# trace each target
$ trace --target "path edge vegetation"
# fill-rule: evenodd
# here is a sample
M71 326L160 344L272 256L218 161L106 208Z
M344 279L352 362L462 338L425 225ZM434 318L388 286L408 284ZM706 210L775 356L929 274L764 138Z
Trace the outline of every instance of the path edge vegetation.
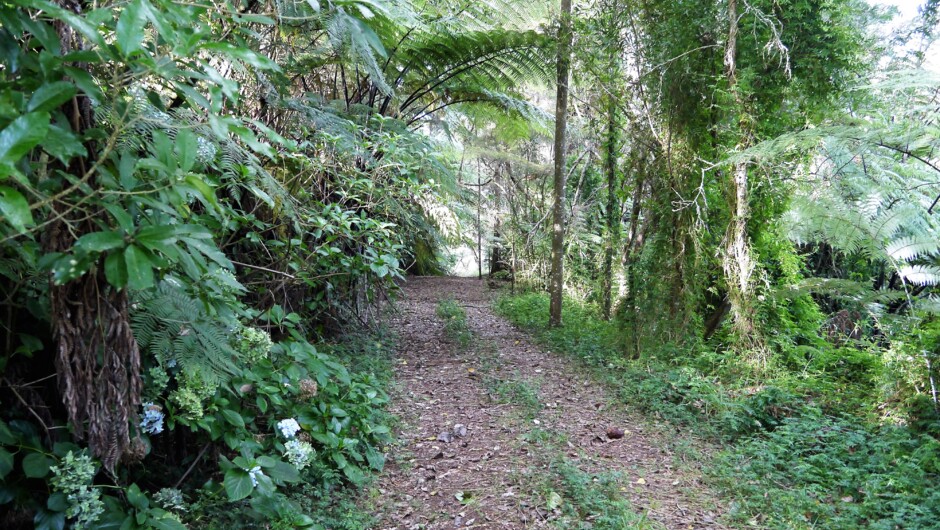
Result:
M696 448L702 474L719 490L729 509L725 520L735 526L773 528L810 528L824 521L828 528L929 528L937 518L937 491L932 485L940 472L940 442L929 433L891 425L879 425L858 411L860 402L872 397L807 394L815 384L822 386L844 375L818 373L806 381L794 381L784 373L766 379L758 388L749 386L749 381L711 365L707 351L687 352L681 358L629 360L622 355L626 344L621 327L603 320L603 308L566 300L565 323L557 330L544 325L549 303L546 294L533 292L518 295L504 294L493 303L496 311L532 335L554 353L579 362L614 393L622 405L639 412L649 420L671 424L685 447Z

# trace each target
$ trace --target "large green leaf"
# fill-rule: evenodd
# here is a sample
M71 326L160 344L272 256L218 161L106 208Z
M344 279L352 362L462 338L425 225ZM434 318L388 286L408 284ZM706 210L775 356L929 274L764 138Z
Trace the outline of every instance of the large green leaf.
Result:
M195 163L198 146L196 137L192 132L187 129L183 129L178 132L176 137L175 150L178 165L181 171L188 172L192 169Z
M121 253L109 253L105 260L105 276L108 282L113 286L118 288L122 288L126 286L128 281L128 275L124 255Z
M42 478L49 474L51 466L53 462L51 459L40 453L32 452L23 459L22 466L25 476L32 478Z
M24 232L26 227L34 224L29 204L23 195L18 191L12 188L5 186L0 186L0 210L5 220L19 232Z
M0 420L0 444L11 445L16 443L16 437L4 421Z
M4 449L0 447L0 479L4 479L9 472L13 469L14 464L14 460L13 455Z
M231 410L227 409L223 409L221 412L226 421L232 425L237 427L244 428L245 424L243 417L238 412Z
M127 488L126 492L128 503L132 506L140 510L144 510L149 508L149 500L136 484L132 484Z
M45 137L41 143L41 147L50 155L65 163L69 161L72 157L79 156L86 154L86 148L81 142L76 134L69 130L53 124L49 127Z
M116 36L117 44L125 54L129 54L140 49L144 34L144 27L146 20L146 12L142 7L140 1L133 1L126 5L119 18L116 29Z
M72 83L65 81L56 82L44 84L34 91L27 106L27 112L46 112L54 110L73 97L77 91L76 87Z
M64 530L66 521L64 512L54 512L40 508L34 516L34 525L36 530Z
M187 527L167 514L161 514L161 517L152 517L147 521L148 526L152 527L158 530L187 530Z
M264 471L270 478L281 482L292 483L300 481L300 476L296 467L286 462L278 460L271 466L265 468Z
M164 247L175 244L178 239L178 233L179 227L175 225L151 225L141 229L135 237L135 240L140 244L153 250L160 250Z
M127 283L128 287L139 290L152 288L154 284L154 275L151 260L143 249L134 245L129 245L124 252L124 259L127 271Z
M21 116L16 119L0 132L0 166L7 164L13 164L18 161L45 138L49 125L50 115L45 112L33 112ZM0 173L0 177L7 176Z
M249 473L243 469L237 467L233 467L226 472L223 481L223 485L230 500L235 501L240 500L250 495L254 488Z
M114 231L105 231L103 232L96 232L84 235L77 240L75 246L80 249L89 252L101 252L121 247L124 245L124 239L121 233Z

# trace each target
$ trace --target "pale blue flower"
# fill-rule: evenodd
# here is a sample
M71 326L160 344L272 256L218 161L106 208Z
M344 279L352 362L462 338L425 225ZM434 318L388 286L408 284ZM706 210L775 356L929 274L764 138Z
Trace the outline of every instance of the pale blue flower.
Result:
M264 476L261 470L261 467L256 465L253 468L245 470L249 473L249 476L253 487L257 487L258 483L258 477Z
M294 437L301 429L300 425L296 420L292 418L288 418L278 422L276 427L285 438L290 439Z
M162 412L162 407L151 402L148 402L143 405L144 410L142 420L139 427L145 432L149 434L158 434L162 432L164 428L164 420L165 416Z

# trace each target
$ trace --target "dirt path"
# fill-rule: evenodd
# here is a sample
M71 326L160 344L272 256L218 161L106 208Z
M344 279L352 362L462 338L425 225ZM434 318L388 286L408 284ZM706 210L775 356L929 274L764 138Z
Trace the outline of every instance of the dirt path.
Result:
M377 528L403 530L458 528L624 528L719 529L713 495L699 481L694 464L671 452L662 434L611 402L604 389L563 357L544 352L490 309L491 290L478 280L451 278L410 278L392 326L401 338L401 350L395 366L398 388L391 410L403 420L387 471L380 479L377 494L381 520ZM452 298L464 308L473 338L469 347L462 347L447 334L436 310L440 299ZM622 439L608 439L607 430L612 427L625 431Z

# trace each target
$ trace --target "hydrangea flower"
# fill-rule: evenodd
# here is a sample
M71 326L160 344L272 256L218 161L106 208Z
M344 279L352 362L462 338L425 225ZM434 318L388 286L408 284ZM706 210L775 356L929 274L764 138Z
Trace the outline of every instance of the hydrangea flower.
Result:
M162 408L152 402L148 402L143 405L144 410L142 420L139 427L145 432L149 434L158 434L162 432L164 428L164 424L163 424L165 416L162 412Z
M54 475L50 480L54 491L65 494L68 504L65 515L73 520L72 528L82 529L89 528L95 528L99 517L105 510L104 504L100 497L100 490L93 485L93 480L96 473L96 468L91 458L85 454L76 455L70 450L57 466L53 466L49 469Z
M284 455L286 459L300 471L312 462L312 458L315 454L315 450L309 442L293 439L285 443L285 450Z
M257 487L258 483L258 477L264 476L261 470L261 467L256 465L250 469L245 469L249 474L250 479L253 487Z
M276 427L285 438L290 439L294 437L301 429L300 425L296 420L292 418L288 418L280 421L277 423Z
M181 490L173 488L162 488L153 496L153 500L164 509L168 511L186 511L186 504Z

